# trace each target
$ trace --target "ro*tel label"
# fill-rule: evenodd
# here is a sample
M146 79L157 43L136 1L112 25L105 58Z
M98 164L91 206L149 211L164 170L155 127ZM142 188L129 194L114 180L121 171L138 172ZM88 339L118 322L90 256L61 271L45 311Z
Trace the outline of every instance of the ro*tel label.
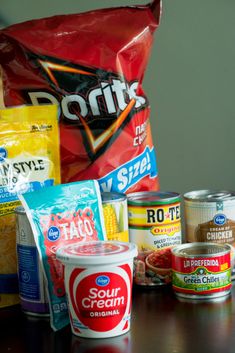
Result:
M137 249L135 245L130 243L114 242L87 242L80 245L75 243L57 250L57 257L65 266L65 285L68 301L71 323L72 332L76 335L83 337L98 338L102 338L116 336L123 334L130 329L131 305L132 276L133 266L133 259L137 254Z
M230 247L231 246L213 243L188 243L174 248L172 251L172 267L173 275L172 284L177 296L190 299L207 299L214 300L220 297L224 297L230 293L231 285L231 278Z
M128 208L130 241L137 244L138 248L138 255L134 263L134 283L140 285L164 285L171 282L171 247L181 244L182 239L181 234L180 196L178 193L166 192L140 192L134 193L128 195Z

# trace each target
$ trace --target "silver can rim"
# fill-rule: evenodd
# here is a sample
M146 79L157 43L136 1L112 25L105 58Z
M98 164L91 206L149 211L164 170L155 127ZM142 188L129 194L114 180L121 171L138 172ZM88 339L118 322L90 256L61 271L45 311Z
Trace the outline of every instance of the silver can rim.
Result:
M225 244L206 242L195 242L193 243L186 243L179 245L176 246L172 248L172 252L174 256L185 258L200 258L205 257L205 258L217 256L221 256L227 254L231 252L231 248L229 244ZM198 254L187 252L187 250L192 249L216 249L220 251L215 251L211 253L206 252L198 253Z
M178 299L183 302L198 303L217 302L222 302L229 298L229 297L231 294L231 287L230 289L212 294L206 295L199 292L198 294L189 294L177 291L175 291L175 294Z
M15 211L16 215L17 214L25 215L26 213L26 212L23 206L19 205L21 206L17 206L14 211Z
M217 190L203 189L201 190L196 190L188 192L183 195L184 200L188 201L197 202L197 201L202 202L222 202L231 201L235 200L235 191L223 190Z
M128 203L137 203L135 204L147 203L152 202L158 204L163 204L172 203L180 200L181 195L179 193L170 191L144 191L140 192L136 192L128 194L127 197Z
M127 196L125 194L116 192L101 192L102 205L103 204L110 203L120 202L124 202L123 201L127 200Z

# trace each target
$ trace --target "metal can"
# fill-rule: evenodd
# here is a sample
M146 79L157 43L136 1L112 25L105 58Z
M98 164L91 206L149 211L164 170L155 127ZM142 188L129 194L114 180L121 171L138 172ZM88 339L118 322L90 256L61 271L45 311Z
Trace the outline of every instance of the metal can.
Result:
M212 242L225 244L227 243L232 246L231 256L232 264L232 279L235 279L234 257L235 243L235 192L225 191L203 190L198 190L184 194L185 216L185 237L187 242Z
M126 195L121 193L111 192L105 192L101 193L103 209L105 227L107 235L108 240L129 242L128 222L127 199Z
M165 285L171 282L171 248L182 243L181 228L180 195L174 192L149 192L147 191L134 193L128 195L128 208L129 230L130 241L134 243L138 246L138 255L134 262L134 283L138 285L151 286L156 286Z
M20 206L15 209L16 219L16 232L17 254L18 275L19 285L19 292L22 310L27 314L33 316L38 316L49 317L49 309L48 298L44 278L37 248L35 242L32 230L25 211L23 207Z
M172 283L173 289L178 297L193 300L209 300L216 301L218 298L223 299L231 293L231 268L230 247L226 245L214 243L198 243L187 243L176 247L172 249L172 268L173 274Z

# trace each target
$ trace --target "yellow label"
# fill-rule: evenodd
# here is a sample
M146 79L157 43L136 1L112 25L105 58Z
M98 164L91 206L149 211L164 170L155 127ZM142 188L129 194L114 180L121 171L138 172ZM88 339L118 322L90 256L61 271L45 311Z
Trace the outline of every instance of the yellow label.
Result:
M103 211L105 227L108 240L128 242L129 240L128 225L127 202L126 200L124 201L104 203L103 206Z
M51 105L41 105L39 106L23 106L4 109L0 110L0 217L0 274L16 274L17 270L16 255L16 230L14 209L20 204L18 197L18 193L30 192L42 187L60 183L59 131L57 113L57 106ZM3 301L7 304L6 293ZM13 301L9 297L9 303Z
M180 203L173 203L175 204L156 206L128 206L129 222L129 226L138 227L150 227L162 225L166 225L181 221L180 220Z
M3 308L9 306L15 305L20 303L20 298L18 294L0 294L0 308Z
M128 242L129 240L129 238L128 231L122 231L124 232L120 232L115 234L109 235L107 233L107 237L109 241L115 241Z
M228 269L228 263L225 263L220 266L220 270L223 271Z
M0 217L5 215L14 213L15 208L20 205L20 201L11 201L13 202L8 202L0 203ZM4 221L1 217L0 219L2 223ZM0 228L1 230L1 225Z
M181 244L182 240L181 231L180 206L179 201L172 204L160 205L142 205L138 206L128 205L129 227L129 233L130 241L135 243L138 246L139 254L146 254L166 248L169 248Z
M179 221L178 220L175 224L155 227L152 227L150 231L155 236L159 236L167 234L169 236L173 236L173 235L181 230L181 225Z

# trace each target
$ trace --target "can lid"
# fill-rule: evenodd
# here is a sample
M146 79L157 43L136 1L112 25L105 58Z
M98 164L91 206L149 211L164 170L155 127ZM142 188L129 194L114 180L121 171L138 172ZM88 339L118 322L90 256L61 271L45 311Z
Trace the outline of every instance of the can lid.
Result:
M71 264L94 265L109 264L115 263L134 258L137 254L137 246L132 243L119 242L109 241L92 241L90 242L85 242L81 244L75 243L70 244L59 248L56 253L57 259L64 263Z
M127 200L125 199L127 198L125 194L116 192L103 192L101 193L102 203L116 202L121 201Z
M223 190L219 191L213 190L196 190L194 191L188 192L183 195L185 200L192 200L208 202L221 202L231 200L235 200L235 192L233 191L229 191Z
M17 206L15 209L15 213L18 214L26 214L26 212L23 206Z
M223 255L227 253L230 253L231 249L230 245L228 244L213 243L207 242L196 242L194 243L186 243L172 248L172 253L176 256L184 257L197 258L205 256L208 257L212 257L215 255Z
M175 202L180 201L180 194L175 192L165 192L161 191L157 192L152 192L147 191L143 192L139 192L131 193L127 195L128 203L130 205L139 204L143 203L148 204L148 203L152 205L157 204L155 205L162 204L166 204L170 202Z

